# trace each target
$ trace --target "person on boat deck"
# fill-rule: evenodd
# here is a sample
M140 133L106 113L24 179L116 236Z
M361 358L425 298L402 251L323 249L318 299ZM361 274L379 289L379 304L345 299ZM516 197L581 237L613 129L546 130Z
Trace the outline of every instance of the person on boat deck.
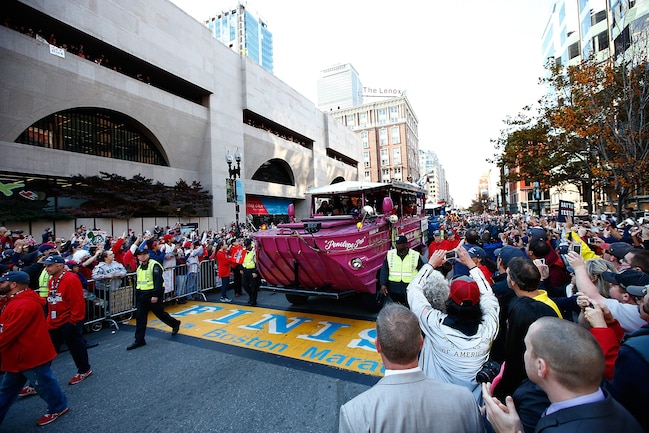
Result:
M324 200L316 211L316 214L329 215L333 214L332 213L332 209L329 205L329 202L326 200Z

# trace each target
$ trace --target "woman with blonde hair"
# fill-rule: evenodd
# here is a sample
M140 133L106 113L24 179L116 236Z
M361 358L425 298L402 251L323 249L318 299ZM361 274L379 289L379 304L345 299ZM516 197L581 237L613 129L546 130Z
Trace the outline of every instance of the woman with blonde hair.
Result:
M601 274L604 272L612 272L617 273L617 271L612 263L603 259L590 259L585 262L585 267L590 279L597 288L600 294L606 298L610 298L610 284L601 278Z

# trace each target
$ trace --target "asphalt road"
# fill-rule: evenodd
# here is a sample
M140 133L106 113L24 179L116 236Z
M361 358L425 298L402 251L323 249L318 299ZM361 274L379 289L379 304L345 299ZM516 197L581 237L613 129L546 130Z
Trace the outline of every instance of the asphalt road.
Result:
M66 383L77 371L68 352L61 353L52 364L53 371L61 383L70 403L70 412L51 424L43 427L36 426L36 420L46 411L46 403L37 396L22 398L14 403L0 428L0 432L63 432L67 433L124 432L265 432L337 432L339 406L373 385L379 378L302 361L182 335L172 337L169 333L148 329L146 347L126 352L125 347L133 341L134 326L120 325L120 329L113 333L109 327L85 335L89 343L98 345L88 350L94 374L82 383L72 386ZM300 307L291 307L282 294L263 292L258 297L259 306L372 320L377 315L364 312L354 299L339 300L315 299ZM235 303L245 304L246 296L235 299ZM217 298L218 294L209 294L208 300Z

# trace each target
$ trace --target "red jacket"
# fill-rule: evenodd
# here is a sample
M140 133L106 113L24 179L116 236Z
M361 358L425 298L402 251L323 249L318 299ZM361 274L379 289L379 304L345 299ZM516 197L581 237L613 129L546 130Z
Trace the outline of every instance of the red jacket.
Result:
M0 314L0 351L1 367L3 371L16 373L48 363L57 356L50 338L43 313L43 307L45 303L45 299L39 296L35 291L28 289L8 299L5 306Z
M56 278L52 277L48 281L49 294L47 299L48 303L47 325L49 329L54 329L59 328L68 323L75 324L84 320L86 312L86 304L80 279L73 272L65 271L62 276Z
M606 368L603 376L610 381L613 379L615 364L624 334L625 333L616 319L613 323L609 324L607 328L591 328L589 332L593 335L600 345L605 356L605 362Z
M217 277L229 277L231 274L231 259L227 252L220 250L216 251L216 257L218 268Z

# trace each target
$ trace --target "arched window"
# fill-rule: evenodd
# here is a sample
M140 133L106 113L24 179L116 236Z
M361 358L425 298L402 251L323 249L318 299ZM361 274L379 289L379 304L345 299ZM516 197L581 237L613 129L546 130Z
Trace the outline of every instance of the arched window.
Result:
M253 175L252 180L295 186L295 182L293 172L288 163L281 159L276 158L269 160L262 164Z
M161 145L146 127L131 117L115 111L98 108L75 108L50 115L36 122L25 130L15 141L19 143L85 154L163 166L169 166L168 160L163 153Z

